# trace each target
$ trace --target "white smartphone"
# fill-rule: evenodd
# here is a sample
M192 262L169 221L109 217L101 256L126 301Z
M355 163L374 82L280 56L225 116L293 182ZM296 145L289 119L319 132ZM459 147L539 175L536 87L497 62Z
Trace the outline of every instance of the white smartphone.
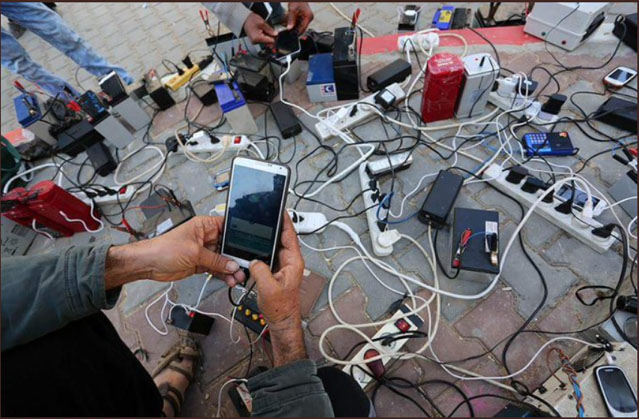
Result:
M246 157L235 157L232 162L230 184L228 194L221 250L221 254L234 260L243 268L247 268L252 260L261 260L272 268L279 242L282 222L283 212L285 208L290 175L290 170L287 166Z
M604 84L614 88L621 88L627 84L636 77L637 71L627 67L620 66L615 69L606 76L603 80Z
M595 376L608 411L611 417L637 417L637 401L636 394L623 370L617 366L611 365L606 366L600 366L595 369Z

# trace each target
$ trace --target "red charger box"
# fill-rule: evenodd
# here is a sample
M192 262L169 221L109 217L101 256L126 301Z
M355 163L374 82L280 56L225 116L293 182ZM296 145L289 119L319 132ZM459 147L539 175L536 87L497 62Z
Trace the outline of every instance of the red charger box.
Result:
M65 236L71 236L75 233L87 231L80 221L67 221L61 213L65 214L68 219L84 221L87 227L92 230L98 229L100 225L91 215L91 208L79 199L50 181L41 181L28 190L17 187L2 197L2 215L26 227L32 228L32 223L35 218L38 228L44 227L55 231ZM94 209L95 218L99 217Z
M457 99L463 78L464 72L464 66L463 62L459 56L448 53L440 53L431 57L428 61L426 72L424 78L424 85L421 111L422 121L426 123L453 118Z

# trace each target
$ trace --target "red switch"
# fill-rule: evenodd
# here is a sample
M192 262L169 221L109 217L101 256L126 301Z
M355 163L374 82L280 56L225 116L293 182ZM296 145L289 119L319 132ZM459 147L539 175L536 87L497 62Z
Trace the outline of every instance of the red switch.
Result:
M394 324L399 330L405 333L405 332L409 331L410 327L411 327L409 323L404 319L398 319Z
M242 140L241 136L236 136L234 139L234 144L240 144Z

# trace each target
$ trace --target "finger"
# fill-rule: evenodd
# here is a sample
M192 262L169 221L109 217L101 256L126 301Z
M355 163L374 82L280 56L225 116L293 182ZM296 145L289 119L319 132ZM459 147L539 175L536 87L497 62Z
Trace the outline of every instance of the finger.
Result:
M292 221L289 216L287 211L285 211L281 236L281 241L282 247L291 250L300 252L299 241L293 225Z
M286 28L289 30L293 29L295 27L298 15L296 12L289 12L287 16L287 24Z
M253 43L266 44L264 45L273 46L275 43L275 38L268 36L264 34L259 34L253 39L252 40Z
M220 274L232 274L238 271L240 267L239 267L238 263L217 253L212 252L205 248L201 248L200 253L199 251L197 264L206 268L208 272Z
M222 233L224 224L224 217L201 216L202 220L201 222L204 229L204 235L203 239L205 245L215 245Z
M309 25L313 18L313 16L308 14L304 14L298 27L298 32L300 35L304 33L307 29Z
M278 34L276 30L271 27L268 23L264 22L260 25L260 28L264 34L274 39L277 35Z
M243 270L241 269L240 269L233 274L233 276L238 283L241 283L245 281L246 280L246 276Z
M250 263L249 268L251 278L256 281L257 285L260 290L270 285L275 281L269 268L265 263L260 261L255 260Z
M240 281L239 281L232 275L228 274L226 275L225 275L221 278L228 286L232 288L233 287L242 282Z

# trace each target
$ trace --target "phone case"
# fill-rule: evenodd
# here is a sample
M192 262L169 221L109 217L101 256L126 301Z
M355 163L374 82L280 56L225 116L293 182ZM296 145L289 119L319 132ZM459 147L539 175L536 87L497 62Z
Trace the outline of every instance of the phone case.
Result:
M284 197L280 217L280 221L277 229L276 238L276 246L273 257L271 261L270 268L272 270L274 266L277 266L277 261L281 237L282 223L286 210L286 205L289 187L290 184L291 170L289 166L284 164L268 162L274 165L285 167L287 172L286 181L284 188ZM263 160L246 156L234 156L231 162L230 177L229 187L226 199L226 208L229 209L229 204L230 192L233 179L235 160L239 158L263 162ZM223 249L227 224L227 212L224 217L224 227L220 242L220 252ZM247 271L246 270L248 276L248 269Z

